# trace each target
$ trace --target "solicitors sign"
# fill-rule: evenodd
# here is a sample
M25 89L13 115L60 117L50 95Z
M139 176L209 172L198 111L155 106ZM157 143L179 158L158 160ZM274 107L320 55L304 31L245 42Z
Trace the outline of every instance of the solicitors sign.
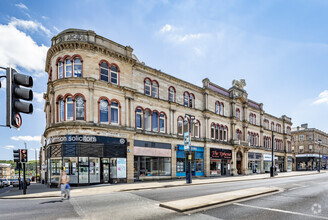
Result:
M210 151L210 157L213 159L232 159L232 151L230 150L223 149L219 149L211 148Z

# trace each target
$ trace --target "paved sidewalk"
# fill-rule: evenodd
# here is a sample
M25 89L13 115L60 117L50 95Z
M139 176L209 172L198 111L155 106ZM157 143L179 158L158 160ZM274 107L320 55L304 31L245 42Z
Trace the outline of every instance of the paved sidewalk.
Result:
M266 179L270 178L270 174L258 174L254 175L235 176L229 177L215 177L193 178L191 185L186 183L185 179L181 179L145 182L140 182L128 184L106 184L86 186L74 187L71 188L71 196L73 197L90 195L107 193L114 192L127 191L149 189L183 186L197 185L218 183L222 183L240 181L244 181ZM11 188L9 192L0 194L0 199L26 199L37 198L60 197L60 190L57 188L50 188L43 185L39 183L32 183L27 189L27 194L23 196L23 191L17 188ZM278 178L309 175L323 174L328 173L328 170L322 170L320 174L316 171L306 171L288 172L280 173L273 178Z

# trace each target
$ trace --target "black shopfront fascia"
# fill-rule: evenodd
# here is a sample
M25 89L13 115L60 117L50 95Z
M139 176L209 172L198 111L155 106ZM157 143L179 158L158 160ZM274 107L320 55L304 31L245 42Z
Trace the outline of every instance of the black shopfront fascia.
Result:
M102 158L127 158L127 142L125 138L119 138L99 136L70 135L55 137L54 140L65 140L62 142L56 143L56 141L49 141L51 142L47 147L47 159L56 158L60 157L63 160L64 157L88 157L88 162L90 157L96 157L100 158L100 167L102 167ZM90 172L88 175L88 181L90 184ZM93 142L82 142L85 140L89 141L91 140ZM77 170L79 170L79 162L77 165ZM102 180L102 172L100 172L101 178ZM78 178L79 176L79 172L77 172ZM50 165L48 163L48 168Z

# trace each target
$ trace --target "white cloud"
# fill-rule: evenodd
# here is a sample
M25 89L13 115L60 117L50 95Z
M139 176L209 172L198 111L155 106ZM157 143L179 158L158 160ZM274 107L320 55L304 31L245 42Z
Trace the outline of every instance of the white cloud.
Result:
M7 33L5 34L0 34L0 66L10 67L15 67L20 66L30 71L44 71L46 55L48 49L49 48L43 45L39 46L32 38L16 28L16 26L11 23L7 25L0 25L0 33ZM33 23L24 23L26 28L30 26L33 28ZM22 22L18 22L19 24L23 24Z
M4 146L3 148L9 150L14 149L16 147L12 145L6 145L8 146Z
M43 93L41 93L33 92L33 99L40 103L42 103L44 101L43 97Z
M320 93L316 101L313 102L313 104L317 104L328 103L328 90L324 90L324 91Z
M11 137L12 140L19 141L36 141L40 142L41 140L41 136L15 136Z
M41 18L45 20L49 19L49 18L45 16L41 16Z
M36 78L40 78L48 76L49 75L45 72L36 72L38 73L34 73L33 76Z
M22 3L18 3L20 4L15 4L15 6L20 8L23 9L28 10L28 7Z
M171 25L167 24L161 28L160 32L162 33L174 31L175 28Z
M53 29L58 33L61 31L55 26L53 26Z
M183 36L179 36L178 39L178 40L182 42L195 39L199 39L206 36L207 34L198 33L196 34L187 34Z
M36 31L40 30L44 32L47 36L51 36L51 31L43 26L41 23L29 20L24 20L18 19L14 17L12 17L10 22L9 25L12 25L17 28L18 27L19 27L25 30L29 30Z

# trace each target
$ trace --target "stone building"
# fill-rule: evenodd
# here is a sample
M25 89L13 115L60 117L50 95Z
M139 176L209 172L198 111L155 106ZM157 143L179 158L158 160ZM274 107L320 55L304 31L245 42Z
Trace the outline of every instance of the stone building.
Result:
M315 170L319 168L319 164L321 164L321 168L326 168L327 164L328 146L328 134L322 131L315 128L308 128L308 124L302 124L301 127L296 127L292 129L292 150L295 154L296 162L295 167L296 165L296 170Z
M15 172L14 168L12 168L11 164L0 163L0 178L5 178L9 179L14 177L12 176L15 176Z
M71 183L84 184L110 182L132 182L136 180L170 179L186 176L188 153L184 151L184 133L190 129L191 135L192 176L209 176L232 175L269 172L271 158L272 132L274 135L275 163L281 171L290 171L292 158L291 145L291 119L286 116L276 117L265 112L262 104L250 100L244 88L246 84L244 80L234 80L231 89L224 89L207 79L203 79L203 87L199 87L148 66L138 60L130 46L124 46L98 35L94 32L76 29L67 29L52 38L52 45L47 54L45 71L50 74L45 99L46 127L43 139L42 164L46 164L45 178L50 183L56 183L62 166L66 167L66 171L71 175Z

